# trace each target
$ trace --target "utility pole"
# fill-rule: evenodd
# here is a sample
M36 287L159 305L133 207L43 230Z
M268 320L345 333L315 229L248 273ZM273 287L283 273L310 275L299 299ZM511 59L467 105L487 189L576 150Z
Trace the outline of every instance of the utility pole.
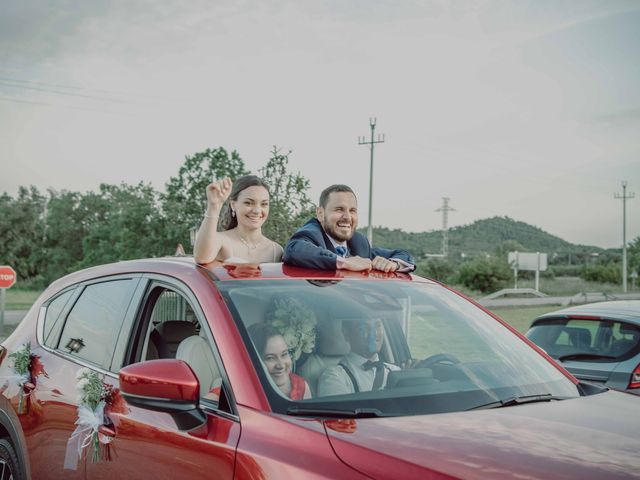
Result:
M384 143L384 134L378 134L378 138L374 140L374 134L376 123L376 118L370 118L371 140L367 142L364 136L358 138L359 145L370 145L370 171L369 194L369 201L368 224L367 236L370 244L373 245L372 238L372 208L373 186L373 172L374 150L374 145L377 143Z
M622 199L623 205L623 249L622 266L622 270L623 292L626 293L627 291L627 253L626 230L626 200L629 199L634 198L634 193L626 194L627 181L621 181L623 191L622 195L616 193L614 196L615 199Z
M448 254L448 211L455 211L448 203L450 199L449 197L442 197L443 202L443 206L435 210L437 212L442 212L443 224L442 231L443 229L442 240L442 245L441 250L442 256L446 258Z

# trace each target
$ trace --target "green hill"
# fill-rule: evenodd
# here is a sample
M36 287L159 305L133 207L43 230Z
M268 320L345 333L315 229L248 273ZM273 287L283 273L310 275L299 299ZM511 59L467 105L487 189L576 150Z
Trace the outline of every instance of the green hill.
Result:
M565 257L569 255L582 255L595 252L600 254L605 250L598 247L573 244L546 232L539 228L507 217L495 217L476 221L471 224L453 228L449 230L449 252L452 259L460 258L463 252L466 257L484 254L503 254L508 251L516 249L526 252L542 252L559 257ZM429 254L441 254L442 236L442 231L421 232L417 233L405 232L399 229L391 230L387 228L374 228L374 244L380 246L389 246L408 250L415 256L419 258ZM367 230L361 230L365 235Z

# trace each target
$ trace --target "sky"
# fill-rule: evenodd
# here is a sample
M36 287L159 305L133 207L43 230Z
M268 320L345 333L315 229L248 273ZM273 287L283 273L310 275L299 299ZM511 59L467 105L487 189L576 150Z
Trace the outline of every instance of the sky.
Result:
M376 134L384 134L384 141L374 147L372 224L416 232L442 229L442 197L450 197L449 228L496 216L506 216L538 227L571 242L608 248L622 246L622 200L613 197L623 192L621 181L628 183L627 240L640 236L640 1L484 0L333 0L300 2L295 0L139 1L0 1L0 191L15 196L19 186L84 192L97 190L100 184L149 183L161 191L170 177L176 175L186 155L221 146L238 152L253 173L265 164L274 145L290 153L289 168L311 180L310 197L315 201L324 187L334 183L349 183L358 194L361 228L368 224L370 150L357 139L371 136L370 119L376 118Z

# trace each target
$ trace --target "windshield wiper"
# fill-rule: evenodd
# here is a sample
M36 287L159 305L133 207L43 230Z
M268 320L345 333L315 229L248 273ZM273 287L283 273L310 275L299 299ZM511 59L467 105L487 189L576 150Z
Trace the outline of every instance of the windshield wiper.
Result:
M592 353L588 353L576 353L559 356L558 359L559 361L570 360L584 360L595 359L593 360L600 359L616 359L616 357L608 355L604 355Z
M563 397L555 396L548 393L543 394L523 396L515 396L481 405L466 409L469 410L488 409L506 407L529 403L544 402L555 400L563 400L569 397Z
M286 411L288 415L299 416L321 417L336 418L370 418L387 416L378 409L372 408L339 409L308 408L295 406L290 408Z

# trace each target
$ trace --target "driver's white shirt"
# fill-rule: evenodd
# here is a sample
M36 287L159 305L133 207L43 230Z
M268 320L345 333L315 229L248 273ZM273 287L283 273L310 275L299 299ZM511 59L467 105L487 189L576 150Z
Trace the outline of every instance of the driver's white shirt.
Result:
M324 396L354 393L356 391L348 374L341 365L336 365L327 368L319 377L317 391L318 396ZM356 380L358 384L359 391L368 391L372 390L375 376L375 369L364 370L363 366L368 360L377 361L379 358L377 353L369 359L352 352L341 358L341 363L346 365ZM381 389L386 385L388 372L392 370L401 370L398 366L391 364L385 362L384 377Z

